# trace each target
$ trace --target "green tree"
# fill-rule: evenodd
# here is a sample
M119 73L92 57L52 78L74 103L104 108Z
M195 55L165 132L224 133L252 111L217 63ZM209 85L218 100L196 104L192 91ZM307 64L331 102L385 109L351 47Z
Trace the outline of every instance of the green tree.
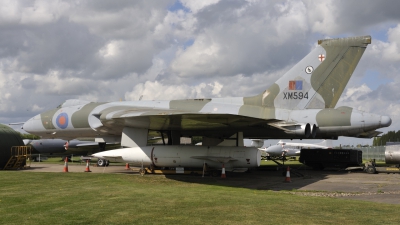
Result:
M202 137L200 136L193 136L192 139L192 144L194 145L200 142L202 142Z
M400 140L400 130L398 131L389 131L388 133L381 135L383 136L378 137L374 137L373 142L373 146L382 146L386 145L387 142L399 142Z
M25 134L19 133L21 138L24 139L41 139L39 136L31 134Z

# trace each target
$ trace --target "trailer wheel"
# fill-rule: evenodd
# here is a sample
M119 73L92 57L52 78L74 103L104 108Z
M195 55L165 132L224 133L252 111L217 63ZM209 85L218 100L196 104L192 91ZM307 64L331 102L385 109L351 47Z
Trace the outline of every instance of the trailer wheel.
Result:
M371 166L369 166L366 168L366 172L369 174L375 174L376 172L376 171L375 167Z

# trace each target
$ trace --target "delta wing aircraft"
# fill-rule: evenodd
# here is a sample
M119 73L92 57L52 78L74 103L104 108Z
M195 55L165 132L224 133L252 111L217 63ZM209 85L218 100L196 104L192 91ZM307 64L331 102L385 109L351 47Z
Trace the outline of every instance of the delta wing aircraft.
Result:
M299 156L300 154L301 149L307 149L311 148L313 149L317 148L324 149L332 148L332 140L328 139L323 141L319 143L303 143L285 142L281 140L275 145L260 149L262 151L268 154L268 156L273 157L283 157L290 156L288 157L295 156Z
M331 139L339 136L360 137L372 137L380 133L376 129L389 126L392 118L359 111L349 107L334 108L367 46L372 41L370 36L344 38L319 40L317 47L267 89L258 95L250 97L213 98L159 101L90 102L81 100L68 100L56 108L33 117L22 126L25 131L46 138L74 139L80 137L95 137L97 142L120 142L122 148L93 154L94 156L112 161L134 163L152 167L202 167L206 162L209 167L220 168L225 165L226 169L255 167L259 166L261 155L258 148L243 147L243 138L256 139L306 139L310 138ZM180 145L180 137L202 136L202 146ZM155 137L169 137L161 146L148 146L147 142L150 136Z
M24 139L23 141L25 145L28 145L32 147L32 158L34 161L38 161L41 159L47 158L49 156L62 156L62 157L74 155L76 156L81 155L81 156L95 153L99 151L98 143L93 141L77 140L75 139L67 141L62 139L40 139L36 140ZM107 146L103 147L109 149L114 149L118 147L117 143L107 143ZM103 166L107 164L106 160L99 160L98 163L99 166Z

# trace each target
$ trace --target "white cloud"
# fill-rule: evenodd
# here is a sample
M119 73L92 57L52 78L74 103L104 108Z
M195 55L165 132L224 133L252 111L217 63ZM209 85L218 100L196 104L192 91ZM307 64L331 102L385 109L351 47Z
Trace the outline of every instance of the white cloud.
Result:
M389 28L388 33L388 42L390 42L383 45L384 47L382 55L384 60L391 62L391 63L400 61L400 41L399 43L400 37L400 25L398 24L397 26L393 28Z
M220 56L220 47L219 43L215 43L208 35L202 35L197 37L195 43L186 50L181 48L177 53L176 60L172 62L171 67L172 71L182 77L199 76L199 75L212 76L218 74L218 70L223 68L219 67L222 63L218 63L219 59L223 59Z
M122 45L121 41L116 41L112 40L111 42L107 43L104 47L99 50L100 55L105 58L110 58L119 54L120 54Z
M34 104L31 109L32 112L35 112L40 113L44 111L45 109L44 108L39 106L36 104Z
M308 17L309 23L311 27L313 32L316 32L324 34L329 34L336 33L340 29L340 25L337 22L338 13L337 8L337 4L336 4L330 0L325 1L321 2L317 2L310 0L312 1L305 1L307 5Z
M225 9L224 6L202 14L197 17L197 23L198 33L192 45L186 48L180 48L171 64L171 71L181 77L216 76L234 76L238 74L244 74L249 75L271 69L278 69L289 60L299 60L301 56L305 55L309 48L308 44L301 41L308 37L307 11L303 2L290 1L283 3L279 2L275 4L274 2L268 3L263 2L258 5L254 3L242 4L236 11L229 8ZM217 21L222 20L231 22L218 23L210 19L215 17ZM292 51L295 46L297 51ZM304 53L300 51L304 49ZM291 50L291 54L287 52Z
M193 97L191 91L192 93L191 87L184 85L164 85L157 81L151 82L153 81L147 81L143 84L139 84L134 87L132 91L125 94L125 100L138 100L142 95L144 100L164 100L181 99L185 96Z
M208 6L213 5L219 2L221 0L205 0L199 1L185 0L181 0L181 1L183 5L191 10L191 12L196 13L202 9Z
M19 23L20 19L20 14L18 11L20 6L18 1L10 0L5 0L1 2L0 3L0 25L6 25L15 24Z
M291 41L288 39L297 35L303 35L309 30L309 26L307 22L307 9L304 3L299 1L290 1L280 4L276 4L275 7L280 14L280 16L276 18L276 23L277 35L281 38L281 42Z
M142 94L144 99L172 99L214 97L249 96L261 93L310 51L320 38L372 34L372 43L368 47L338 104L345 105L373 113L384 114L389 113L393 120L393 127L399 127L400 105L397 87L400 86L400 15L397 11L400 6L400 2L392 1L384 2L369 0L363 2L339 0L318 2L309 0L234 1L180 1L188 10L167 11L176 1L122 1L118 3L105 1L39 1L0 1L0 109L2 122L24 121L38 112L49 109L70 98L86 99L92 101L137 100ZM386 80L373 88L367 85L374 79ZM369 71L374 71L374 76L365 81Z
M213 87L212 94L212 95L216 96L221 97L220 94L220 92L223 87L223 85L216 81L216 82L208 84L209 86Z
M145 81L147 82L135 85L132 91L125 93L125 100L137 100L141 98L141 95L143 100L170 100L179 99L202 98L217 97L221 97L220 93L223 87L223 85L218 82L215 82L206 84L202 82L198 84L190 86L185 84L178 84L180 85L172 84L164 84L157 81Z
M20 20L21 24L30 25L30 24L35 25L41 25L41 24L53 22L60 18L65 13L69 10L69 4L63 1L57 0L53 1L37 0L32 4L33 5L22 8L21 13L21 18Z
M19 24L28 25L39 26L48 23L54 22L67 13L70 8L69 3L62 1L58 0L50 1L41 0L29 1L11 1L5 0L0 2L0 25L14 24L15 25Z
M84 79L76 77L64 78L60 76L62 72L58 71L49 71L48 76L40 76L36 75L33 80L37 83L38 87L36 90L36 93L41 94L46 94L44 95L50 94L63 95L76 94L80 94L91 90L91 88L95 89L95 83L91 83Z
M345 94L341 96L344 101L353 100L351 101L356 101L357 99L358 98L371 92L373 91L365 84L360 85L362 86L356 87L352 87L348 88Z

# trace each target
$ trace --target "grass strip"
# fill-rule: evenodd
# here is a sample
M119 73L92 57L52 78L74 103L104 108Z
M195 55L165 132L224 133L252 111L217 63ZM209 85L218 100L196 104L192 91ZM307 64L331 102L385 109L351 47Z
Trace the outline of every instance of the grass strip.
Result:
M370 204L360 201L318 197L306 197L271 191L249 189L223 186L218 178L197 178L201 181L194 183L179 181L156 175L143 177L135 175L117 174L59 173L45 173L10 171L0 171L0 224L131 224L286 224L372 224L376 223L393 224L400 220L400 216L397 212L400 206L374 203Z

